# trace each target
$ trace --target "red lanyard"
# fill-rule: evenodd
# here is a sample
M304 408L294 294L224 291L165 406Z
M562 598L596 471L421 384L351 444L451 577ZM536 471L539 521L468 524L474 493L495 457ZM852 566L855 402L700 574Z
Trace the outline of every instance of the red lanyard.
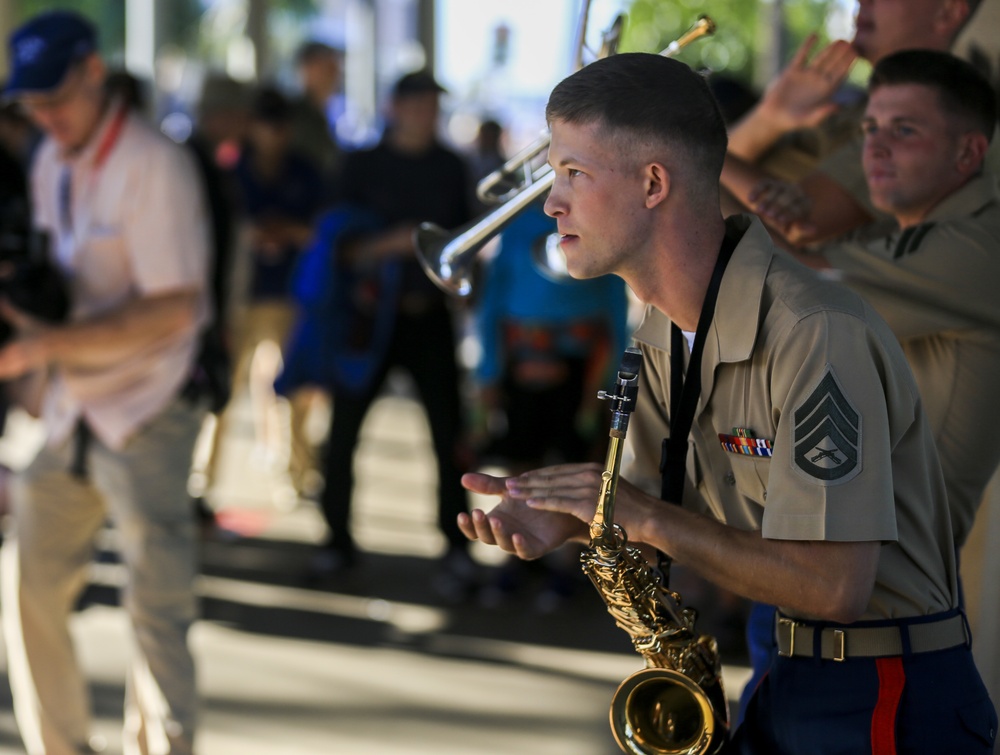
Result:
M93 168L95 172L100 170L118 140L126 118L128 114L128 107L124 105L120 105L112 121L104 135L95 153L94 164Z
M95 153L90 181L92 188L97 179L98 174L118 141L128 113L128 106L120 105L115 113L112 121L102 137ZM72 172L68 164L63 170L59 186L60 218L63 234L72 235Z

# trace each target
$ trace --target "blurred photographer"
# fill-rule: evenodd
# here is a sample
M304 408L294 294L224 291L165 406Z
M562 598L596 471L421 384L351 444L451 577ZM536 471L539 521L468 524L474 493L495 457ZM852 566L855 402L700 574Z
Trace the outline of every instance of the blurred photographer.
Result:
M32 373L48 373L41 414L48 439L33 461L13 478L10 538L0 554L4 627L16 719L28 754L89 752L90 707L86 681L74 655L67 621L86 579L96 535L110 516L118 531L119 557L128 574L122 600L131 622L135 650L126 681L124 751L191 754L196 714L194 663L186 639L197 610L192 585L196 571L195 524L186 490L186 476L203 409L182 396L196 360L200 332L210 318L206 287L210 235L201 183L191 153L162 136L123 103L109 96L94 27L83 17L67 10L37 15L10 36L10 77L4 95L15 98L45 134L31 168L32 224L51 238L50 258L67 280L72 307L66 324L49 324L4 300L0 312L16 333L0 350L0 381Z

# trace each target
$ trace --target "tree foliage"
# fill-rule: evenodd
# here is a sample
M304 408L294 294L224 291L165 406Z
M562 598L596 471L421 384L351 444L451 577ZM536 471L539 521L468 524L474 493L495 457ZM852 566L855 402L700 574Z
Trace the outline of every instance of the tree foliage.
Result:
M711 3L706 0L634 0L628 9L628 18L621 46L621 51L638 51L659 52L679 37L704 14L710 16L717 24L713 36L692 42L677 57L690 65L726 75L749 84L755 80L755 69L762 48L777 44L769 29L773 0L733 0ZM818 32L823 39L825 21L836 0L783 0L781 37L777 41L783 51L793 52L810 32Z

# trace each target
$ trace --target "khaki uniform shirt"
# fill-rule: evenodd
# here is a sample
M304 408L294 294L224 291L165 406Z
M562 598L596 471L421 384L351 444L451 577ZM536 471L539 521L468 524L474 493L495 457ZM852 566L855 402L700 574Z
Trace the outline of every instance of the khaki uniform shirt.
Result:
M906 358L891 331L865 300L844 286L824 280L805 267L775 251L760 221L739 215L726 221L744 232L722 280L714 318L706 339L702 368L702 392L693 425L687 467L689 485L698 495L685 496L684 505L705 511L726 524L744 530L760 530L765 538L841 542L882 541L874 590L863 619L897 618L930 614L953 608L957 602L955 553L944 485L932 438ZM669 434L670 322L661 312L649 307L636 335L644 356L639 398L628 435L630 467L625 476L649 483L657 478L661 439ZM741 434L769 443L772 456L748 455L727 450L721 437Z
M822 250L827 260L842 273L844 282L865 297L887 322L900 341L918 385L938 449L949 498L956 545L964 544L985 488L1000 459L1000 446L994 437L1000 424L1000 395L995 388L1000 371L1000 300L995 289L1000 278L1000 189L992 174L974 179L935 208L922 224L871 243L843 242Z

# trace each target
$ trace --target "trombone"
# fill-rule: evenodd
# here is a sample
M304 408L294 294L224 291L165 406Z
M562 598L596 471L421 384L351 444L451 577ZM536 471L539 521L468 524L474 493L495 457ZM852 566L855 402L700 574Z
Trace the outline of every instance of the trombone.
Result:
M463 298L472 292L473 261L483 247L523 210L551 190L555 176L554 170L546 162L536 169L531 167L532 161L549 147L550 135L546 131L537 141L517 154L498 170L483 179L476 192L484 202L500 203L498 207L459 229L449 232L432 223L422 223L413 235L418 259L426 274L444 291ZM715 23L709 16L702 16L688 31L661 51L660 55L671 57L697 38L715 33ZM622 22L620 15L604 37L601 54L605 56L616 53ZM552 244L540 246L550 259L555 256ZM566 276L556 270L552 270L552 277ZM522 171L523 175L519 180L517 173ZM546 269L553 269L550 261Z
M511 158L501 167L484 177L476 187L477 196L483 203L501 203L509 200L520 190L540 179L551 167L544 163L535 169L531 167L536 157L549 148L550 136L546 129L538 139ZM697 38L713 34L715 30L715 23L710 17L702 15L694 26L660 52L661 56L672 57ZM620 38L624 17L618 16L610 28L604 33L600 57L605 57L616 52ZM517 178L520 173L521 181Z

